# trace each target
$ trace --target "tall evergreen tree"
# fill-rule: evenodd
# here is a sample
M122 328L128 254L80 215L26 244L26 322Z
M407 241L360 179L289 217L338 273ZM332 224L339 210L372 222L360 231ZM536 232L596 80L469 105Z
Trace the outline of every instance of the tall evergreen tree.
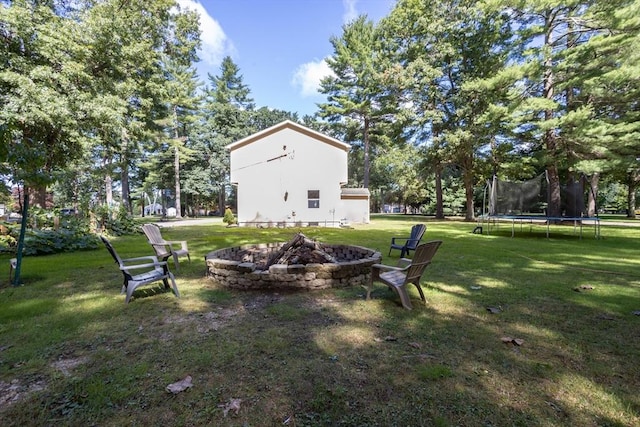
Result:
M601 2L592 6L586 18L592 24L597 23L603 29L584 43L576 45L567 58L570 64L580 64L580 72L572 75L569 84L573 89L572 100L574 104L587 106L588 118L576 124L578 142L574 154L577 159L576 169L592 175L592 185L597 189L600 173L609 173L624 176L623 182L627 183L627 215L634 218L636 204L635 195L637 187L640 183L640 112L638 101L640 97L640 56L637 48L640 44L640 0L621 2ZM589 207L592 215L596 207L593 200Z
M189 168L195 176L202 178L199 184L192 180L190 186L194 189L199 188L203 189L212 186L218 194L218 213L223 216L226 199L226 188L228 180L229 161L225 146L255 132L251 124L251 120L254 109L254 102L250 95L250 89L244 82L238 66L233 62L232 58L227 56L222 61L219 75L215 76L208 74L209 86L205 88L200 120L195 124L194 131L190 138L191 148L198 152L197 159L190 163Z
M390 119L390 109L394 104L385 100L388 93L381 89L384 78L380 61L376 25L365 16L361 16L342 27L343 32L340 37L333 36L330 40L334 50L333 55L326 60L334 75L323 78L320 92L328 96L328 102L319 104L319 116L332 122L339 123L348 142L361 141L363 146L363 187L368 188L370 179L370 149L376 128Z
M167 147L167 152L158 154L161 160L160 167L165 164L162 160L167 157L172 157L172 171L174 187L176 215L179 219L182 215L181 186L181 168L193 155L193 151L186 143L191 132L192 123L196 120L196 110L199 106L199 100L197 96L197 90L199 83L195 69L169 62L165 65L167 73L167 100L170 114L165 121L165 134L168 142Z
M471 220L474 216L474 191L477 153L482 148L489 145L490 138L476 122L488 106L488 95L471 97L471 92L465 88L465 83L475 78L488 77L501 69L507 57L506 46L510 32L507 24L499 13L483 13L475 1L440 1L404 0L399 2L388 18L383 21L386 46L394 65L393 72L399 76L400 93L406 94L401 98L411 107L413 123L410 129L414 139L430 141L429 154L436 174L440 174L443 169L443 162L455 164L462 170L466 193L466 219ZM442 216L442 207L439 202L437 213Z
M619 53L628 52L629 35L637 35L637 24L629 25L628 11L638 9L638 2L634 0L592 1L546 1L492 0L485 3L491 7L511 14L512 27L518 29L517 44L524 55L502 72L497 74L491 81L502 86L510 79L510 103L507 110L517 137L521 142L539 149L548 178L550 196L547 211L548 216L561 216L561 178L571 179L575 172L588 166L583 160L590 160L590 170L597 171L602 165L596 166L593 160L610 147L605 138L592 137L604 130L594 131L595 123L630 123L611 113L615 106L601 97L602 104L595 105L596 93L608 86L608 82L622 88L621 81L612 81L610 71L625 60ZM627 22L627 32L623 35L617 28L623 20ZM627 10L627 19L618 12ZM626 83L634 81L627 78Z

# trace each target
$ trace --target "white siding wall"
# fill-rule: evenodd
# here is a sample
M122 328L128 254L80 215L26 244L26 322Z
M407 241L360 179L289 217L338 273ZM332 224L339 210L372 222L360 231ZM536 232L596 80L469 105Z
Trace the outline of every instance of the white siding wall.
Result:
M369 203L369 199L363 200L348 200L342 200L341 209L342 214L341 219L344 218L350 223L370 223Z
M304 223L313 222L338 221L343 217L340 185L347 181L347 151L289 128L285 128L277 132L251 142L231 151L231 183L237 183L238 199L237 217L239 222L258 221L289 222L300 221ZM319 208L308 208L308 190L319 190L320 194Z

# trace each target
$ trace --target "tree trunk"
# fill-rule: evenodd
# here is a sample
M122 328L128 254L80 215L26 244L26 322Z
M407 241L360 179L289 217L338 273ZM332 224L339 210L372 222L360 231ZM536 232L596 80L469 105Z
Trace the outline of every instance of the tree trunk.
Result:
M24 242L28 219L29 207L29 191L27 186L23 186L23 200L22 215L21 226L18 240L17 245L16 262L16 266L14 272L13 282L13 286L21 286L21 272L22 258L24 246Z
M182 218L181 201L180 172L180 158L179 145L181 142L179 131L179 127L177 106L173 106L174 122L174 136L176 140L174 148L174 164L175 186L175 198L176 218Z
M474 189L473 182L474 178L472 173L465 171L464 174L464 178L466 201L466 210L465 221L472 221L475 219L474 206Z
M636 191L638 182L640 179L640 174L638 170L629 172L628 179L628 193L627 202L628 200L627 209L627 217L635 219L636 217L635 213L636 201Z
M35 204L43 209L47 209L47 190L46 186L39 186L34 190L35 196Z
M168 198L167 194L168 190L163 189L162 191L161 189L161 195L162 215L162 220L165 220L167 217L168 202Z
M442 165L438 164L435 171L435 180L436 202L436 213L435 215L436 219L444 219L443 197L442 182Z
M181 198L180 175L180 162L179 147L175 145L174 150L174 163L175 185L175 198L176 218L182 218L181 209Z
M121 190L122 202L124 207L128 213L132 214L132 209L130 201L130 188L128 175L129 173L128 163L124 160L121 166Z
M369 188L370 168L370 157L369 153L370 149L370 143L369 139L370 135L370 121L368 117L365 117L364 122L363 138L364 150L364 167L363 188Z
M109 173L107 172L104 179L105 185L105 202L108 207L112 206L113 202L113 194L112 183L112 179Z
M475 217L474 206L474 184L473 161L473 153L471 150L465 157L462 162L463 166L463 179L465 190L466 208L465 221L473 221Z
M559 178L558 170L556 164L549 164L547 167L547 175L549 192L548 197L547 216L556 218L561 216L561 188Z
M546 149L547 159L547 175L549 190L547 212L547 216L556 217L561 217L561 193L559 175L557 165L557 136L554 129L549 129L544 132L543 141ZM554 94L554 76L552 66L552 61L551 52L547 52L544 62L543 91L544 99L553 100ZM553 43L553 23L554 15L551 11L547 11L546 16L544 45L551 50ZM548 122L554 118L554 111L550 109L544 110L544 120Z
M130 201L130 188L128 175L129 175L128 155L129 139L128 135L127 130L123 128L121 138L122 138L121 151L121 197L123 205L126 210L129 214L132 214L132 209Z
M222 218L224 216L225 206L226 201L225 198L225 189L224 185L220 185L220 188L218 198L218 208L219 214Z
M591 177L589 182L590 186L588 193L588 202L587 211L589 217L593 217L597 216L597 203L596 196L598 193L599 177L599 173L595 172Z

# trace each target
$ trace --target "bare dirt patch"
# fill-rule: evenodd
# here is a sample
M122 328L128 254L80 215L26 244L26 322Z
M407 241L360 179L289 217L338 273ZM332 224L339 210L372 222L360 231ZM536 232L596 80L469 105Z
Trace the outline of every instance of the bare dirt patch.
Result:
M61 358L51 364L53 368L61 372L64 376L68 377L71 376L73 370L79 366L88 363L88 357L77 357L75 358Z
M32 381L16 378L8 382L0 381L0 410L5 409L18 402L26 398L33 393L45 390L47 389L47 382L42 378L38 378ZM53 368L60 372L66 377L71 376L74 369L87 363L89 359L86 357L77 357L75 358L61 358L50 364Z
M19 379L14 379L9 382L0 381L0 410L4 409L18 402L32 393L44 390L48 387L46 383L42 378L28 384Z

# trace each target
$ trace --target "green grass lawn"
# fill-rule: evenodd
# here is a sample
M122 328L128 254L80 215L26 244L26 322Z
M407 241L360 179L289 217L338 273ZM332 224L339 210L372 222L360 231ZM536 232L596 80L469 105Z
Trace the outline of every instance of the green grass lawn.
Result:
M204 255L213 250L239 244L288 241L298 229L225 228L222 224L175 227L162 230L166 239L188 239L192 262L183 261L176 278L182 296L179 300L156 284L139 289L128 306L120 292L122 276L105 249L24 259L21 288L8 286L8 257L0 259L0 392L0 425L156 426L161 425L302 426L640 426L640 302L640 228L602 225L602 239L595 239L587 228L581 240L570 226L556 226L547 240L545 227L528 228L511 238L511 227L502 227L490 235L472 234L475 223L428 220L425 238L445 241L423 279L428 305L421 305L416 289L411 289L414 311L403 310L397 295L378 283L369 302L362 287L306 292L244 292L226 289L205 277ZM425 218L400 215L372 217L372 223L348 229L307 228L300 231L324 243L357 244L382 251L384 264L396 264L399 251L387 257L390 237L406 235L412 224ZM112 243L124 258L151 254L143 235L113 238ZM190 375L194 386L174 396L165 387ZM225 412L231 399L240 399L239 410ZM502 342L508 338L522 340L520 345Z

